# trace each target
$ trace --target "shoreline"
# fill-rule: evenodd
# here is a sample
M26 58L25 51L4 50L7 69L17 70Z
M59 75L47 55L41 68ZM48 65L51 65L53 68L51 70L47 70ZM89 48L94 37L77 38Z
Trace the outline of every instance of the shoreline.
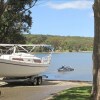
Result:
M56 54L63 53L92 53L94 51L77 51L79 52L75 51L70 52L68 51L54 51L51 53L58 53ZM49 53L47 52L35 52L32 54L39 54L43 53L44 54Z
M92 81L88 81L78 80L58 80L48 79L44 79L47 81L60 81L73 82L91 82L92 84Z
M58 82L58 81L71 82L79 82L82 83L80 82L91 83L91 85L93 81L81 80L66 80L62 79L64 80L56 79L58 80L54 79L43 79L43 81L52 81L50 82L54 81ZM3 81L3 77L0 77L0 86L2 82L3 86L6 82Z
M65 51L55 51L52 53L92 53L94 51L78 51L80 52L72 51L73 52Z

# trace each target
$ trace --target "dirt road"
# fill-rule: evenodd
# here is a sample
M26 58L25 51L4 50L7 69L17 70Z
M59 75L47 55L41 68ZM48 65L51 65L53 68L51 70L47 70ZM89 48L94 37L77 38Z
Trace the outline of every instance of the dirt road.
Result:
M25 84L20 83L22 84L11 84L13 85L5 84L4 82L3 86L1 83L0 89L1 93L0 98L0 100L49 100L49 98L47 98L62 90L67 89L73 87L80 86L89 85L89 84L82 82L76 82L60 81L44 81L42 85L38 86L32 86Z

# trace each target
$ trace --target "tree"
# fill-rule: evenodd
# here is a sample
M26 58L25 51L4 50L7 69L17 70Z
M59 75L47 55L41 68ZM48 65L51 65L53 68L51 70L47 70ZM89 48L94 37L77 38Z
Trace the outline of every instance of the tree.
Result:
M94 42L93 55L93 95L92 93L93 97L93 100L100 100L100 0L95 0L93 7L94 13L95 28Z
M61 46L61 41L58 37L54 36L55 37L52 36L46 40L46 44L51 44L54 48L54 50L60 50Z
M26 32L28 33L30 28L32 24L32 17L30 16L31 14L30 8L32 8L35 4L38 1L36 0L0 0L0 43L25 43L25 39L22 34L22 33ZM20 38L20 39L18 38L19 36Z

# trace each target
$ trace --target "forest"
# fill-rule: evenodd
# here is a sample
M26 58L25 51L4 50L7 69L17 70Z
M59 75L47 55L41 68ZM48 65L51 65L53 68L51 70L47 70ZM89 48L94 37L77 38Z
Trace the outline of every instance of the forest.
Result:
M87 51L92 51L93 49L93 37L87 37L73 36L62 36L48 35L43 35L39 34L41 35L31 34L24 34L25 40L27 45L28 44L48 44L53 46L55 51L58 52L72 52Z

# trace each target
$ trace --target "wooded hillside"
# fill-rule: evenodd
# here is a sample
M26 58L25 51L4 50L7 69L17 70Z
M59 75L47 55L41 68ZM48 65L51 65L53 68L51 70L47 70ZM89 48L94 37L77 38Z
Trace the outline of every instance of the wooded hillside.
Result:
M26 43L29 44L42 44L40 43L44 44L48 44L52 45L55 49L55 51L70 51L68 52L77 51L75 52L84 51L92 51L93 49L93 38L91 37L86 37L72 36L60 36L46 35L36 35L32 34L34 35L30 34L25 34L26 39Z

